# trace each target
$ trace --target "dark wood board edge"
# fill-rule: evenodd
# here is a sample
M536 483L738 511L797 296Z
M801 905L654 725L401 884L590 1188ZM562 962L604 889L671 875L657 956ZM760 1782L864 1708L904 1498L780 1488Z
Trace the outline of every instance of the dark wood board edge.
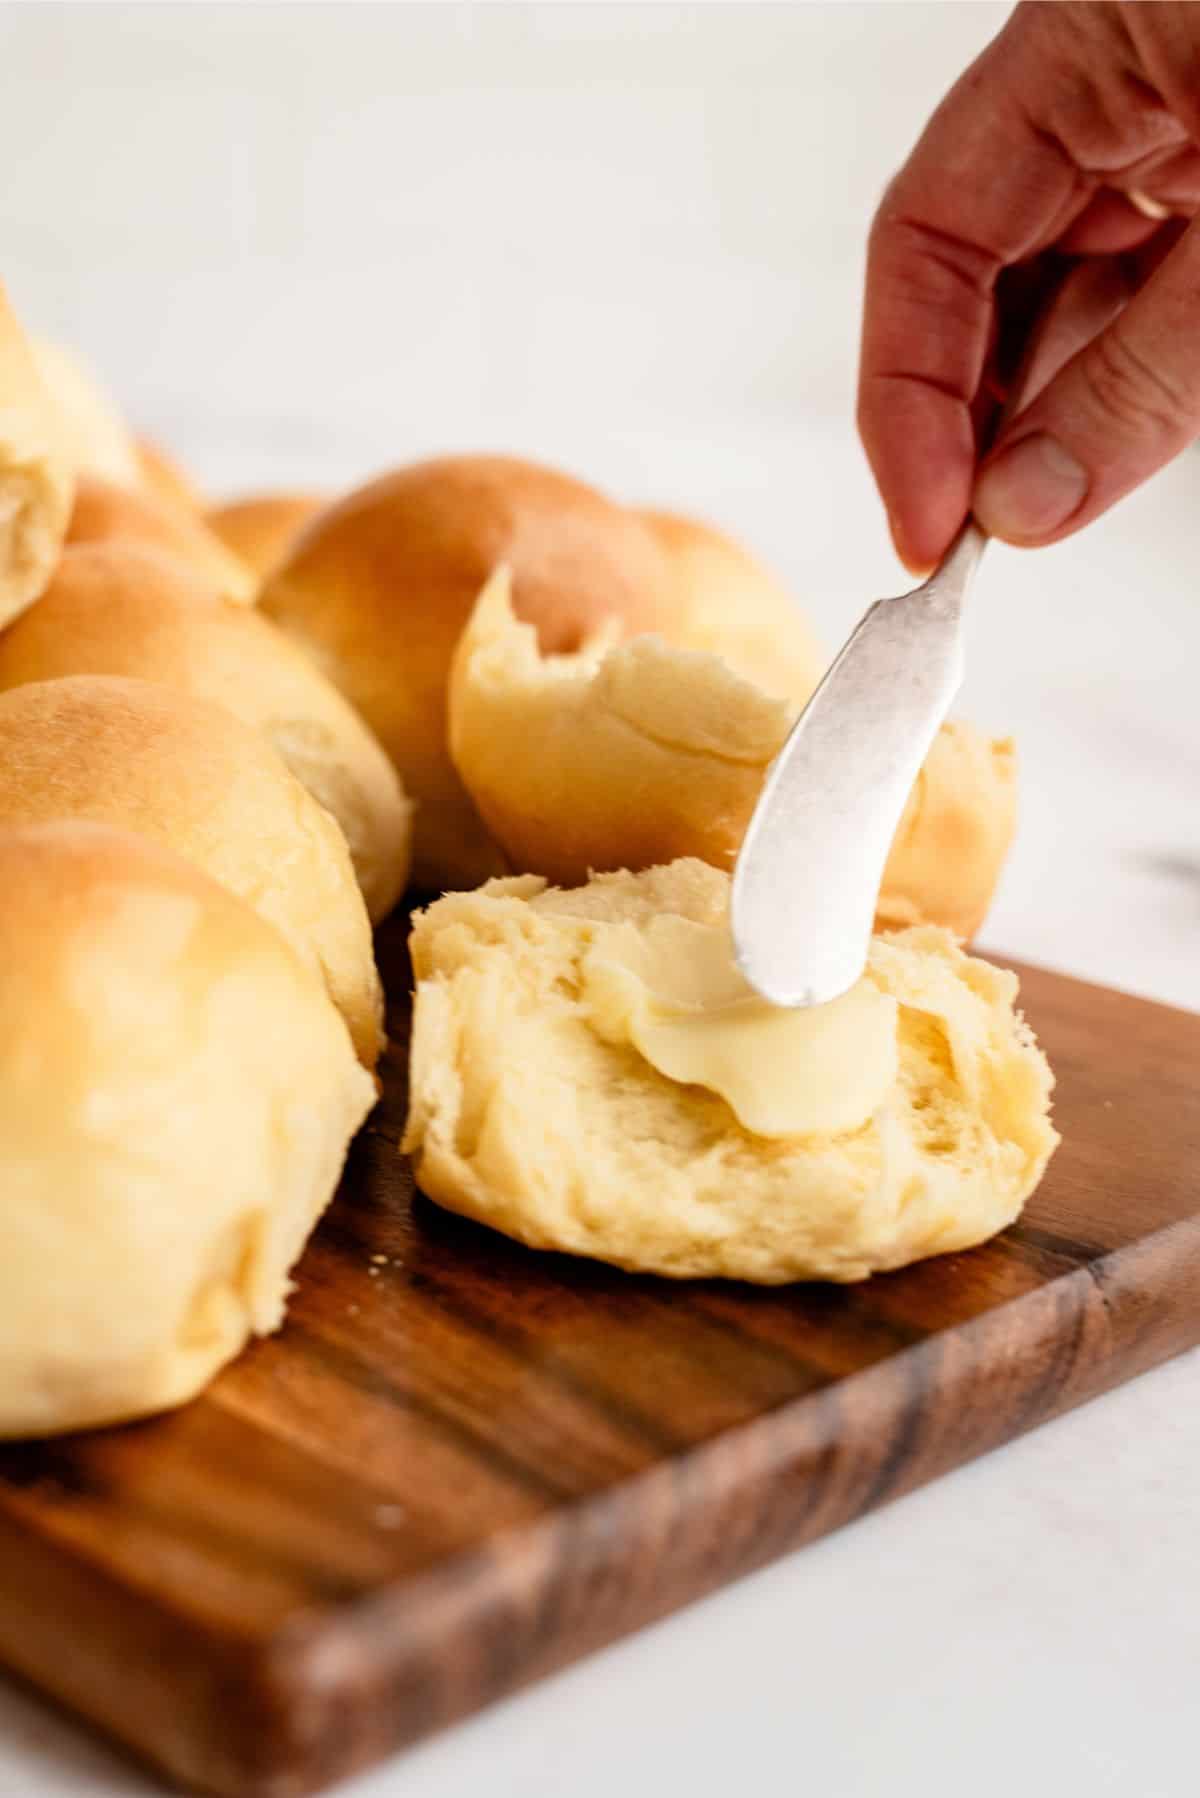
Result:
M39 1663L36 1643L0 1638L0 1658L186 1785L225 1798L300 1798L356 1771L976 1457L1200 1342L1200 1215L1097 1259L954 1331L930 1338L821 1392L805 1396L600 1494L561 1509L435 1571L340 1609L310 1613L265 1642L198 1636L148 1601L137 1613L136 1638L105 1649L128 1659L127 1706L114 1713L109 1679L90 1686L88 1651ZM114 1612L95 1574L15 1532L0 1531L0 1575L10 1592L76 1617L96 1614L96 1642L106 1639ZM146 1677L161 1689L151 1703Z

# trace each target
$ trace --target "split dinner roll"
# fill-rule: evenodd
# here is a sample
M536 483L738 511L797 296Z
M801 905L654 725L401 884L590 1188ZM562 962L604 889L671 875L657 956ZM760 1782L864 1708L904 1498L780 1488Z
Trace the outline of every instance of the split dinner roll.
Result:
M351 494L316 518L263 588L260 607L299 641L360 712L387 750L417 806L414 867L416 883L428 887L471 885L504 865L454 770L447 745L446 690L453 651L480 589L499 561L511 566L516 613L535 627L546 651L574 649L605 617L616 617L625 633L660 627L674 602L671 578L660 546L646 524L599 493L553 470L506 457L450 457L398 470Z
M174 555L190 565L225 598L235 603L253 604L259 587L253 572L233 555L200 517L145 490L123 487L85 475L79 483L67 536L69 544L120 541L138 542Z
M129 541L69 547L41 600L0 637L0 690L77 674L129 676L149 680L225 706L269 740L307 790L335 817L345 834L370 915L377 922L394 906L407 880L412 816L390 761L349 704L288 638L254 609L222 601L186 563Z
M804 704L821 680L827 660L797 602L776 577L729 536L697 520L674 513L646 510L639 513L661 544L676 584L675 621L667 620L663 628L673 645L719 655L733 671L773 695Z
M31 347L9 305L4 289L0 286L0 629L34 600L43 589L59 557L74 501L74 468L55 411Z
M256 913L186 862L142 838L78 821L0 831L0 1437L42 1435L130 1419L189 1400L255 1334L269 1333L282 1321L290 1270L336 1186L348 1142L374 1101L374 1088L317 976Z
M208 525L230 551L262 581L283 561L304 528L324 507L327 501L316 494L284 492L251 496L213 508L207 514Z
M291 774L271 746L224 708L143 680L82 676L27 684L0 695L0 829L71 817L140 833L182 855L256 909L320 973L366 1067L374 1067L382 1046L382 1000L367 915L340 828Z
M815 1278L846 1281L980 1242L1010 1224L1035 1186L1058 1139L1048 1119L1052 1073L1015 1008L1016 977L965 955L947 933L928 927L874 940L863 980L834 1004L798 1012L770 1007L747 988L734 967L728 927L728 876L695 860L643 872L600 875L580 890L549 890L535 876L490 882L476 893L444 897L416 919L411 946L417 979L406 1147L427 1196L534 1247L597 1257L628 1269L677 1277L727 1276L768 1283Z
M731 869L770 763L786 739L799 707L749 684L716 655L678 649L653 635L618 643L603 629L573 655L543 656L533 631L514 616L503 570L488 583L456 651L450 691L450 744L462 780L512 869L572 885L593 870L640 869L689 855ZM913 791L887 864L879 904L881 922L938 924L965 938L974 934L987 910L1015 827L1015 760L1011 741L988 741L964 723L944 725Z

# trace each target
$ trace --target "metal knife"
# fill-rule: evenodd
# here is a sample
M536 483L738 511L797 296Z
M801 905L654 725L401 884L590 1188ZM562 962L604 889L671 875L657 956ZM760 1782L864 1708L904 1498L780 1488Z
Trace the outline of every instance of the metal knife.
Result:
M969 584L987 541L980 527L969 520L930 579L912 592L872 604L828 671L769 770L733 874L731 917L736 960L749 983L765 998L779 1006L806 1007L832 1000L852 986L864 969L887 854L914 781L961 683L963 668L962 613Z

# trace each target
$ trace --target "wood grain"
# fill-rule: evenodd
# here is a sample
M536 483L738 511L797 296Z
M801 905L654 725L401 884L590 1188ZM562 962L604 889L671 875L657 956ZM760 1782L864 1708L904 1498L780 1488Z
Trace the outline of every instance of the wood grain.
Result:
M1025 973L1025 1005L1059 1072L1058 1119L1066 1141L1021 1223L996 1242L851 1288L680 1286L525 1251L416 1197L397 1145L403 1120L406 1014L395 1007L384 1100L354 1149L343 1190L306 1254L286 1329L250 1350L198 1403L165 1419L48 1444L0 1446L0 1659L185 1786L234 1798L293 1798L338 1778L1048 1419L1200 1340L1200 1018L1036 971ZM383 943L393 995L408 990L401 925Z

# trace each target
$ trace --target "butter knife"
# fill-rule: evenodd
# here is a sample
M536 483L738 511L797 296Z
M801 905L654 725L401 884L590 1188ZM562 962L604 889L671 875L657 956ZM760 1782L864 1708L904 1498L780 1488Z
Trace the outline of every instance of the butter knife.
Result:
M964 664L963 611L971 581L989 539L970 516L926 583L905 594L877 601L866 612L804 709L769 770L738 856L732 880L731 921L735 959L749 984L775 1005L798 1008L829 1002L849 989L864 971L886 859L913 783L961 684ZM1059 257L1034 274L1033 305L1027 308L1016 372L980 446L981 453L1042 389L1071 350L1069 314L1060 310L1075 263Z
M912 786L963 679L962 617L969 585L987 541L982 529L969 519L928 581L908 594L876 601L863 617L807 705L769 771L735 865L730 914L736 959L747 981L765 998L778 1006L807 1007L833 1000L855 983L864 970L886 857Z

